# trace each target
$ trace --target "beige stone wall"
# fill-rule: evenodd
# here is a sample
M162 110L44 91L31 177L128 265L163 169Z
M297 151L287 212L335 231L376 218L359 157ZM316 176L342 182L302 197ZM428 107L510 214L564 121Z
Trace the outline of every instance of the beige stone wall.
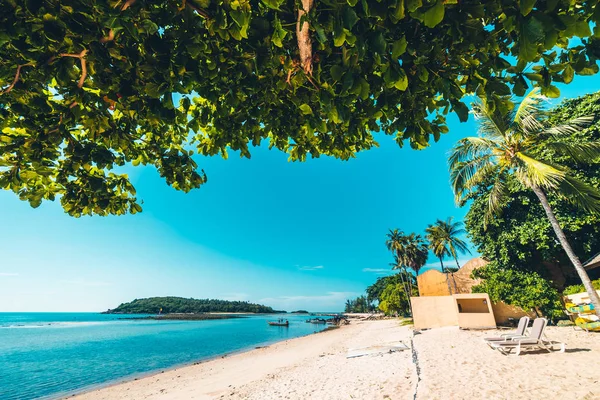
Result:
M413 320L415 329L422 329L449 326L458 326L458 317L455 302L453 296L428 296L426 297L411 297L411 302L413 313Z
M436 270L429 270L417 276L419 292L420 296L447 296L451 294L448 289L447 274L442 273Z
M494 328L496 327L496 323L494 314L488 294L458 294L452 296L457 304L458 322L459 327L467 329L479 329ZM462 306L458 309L458 305Z
M492 328L496 326L493 312L487 294L460 294L451 296L433 296L411 297L411 302L413 313L414 328L419 329L433 328L447 326L458 326L462 328L472 329L483 328ZM464 312L459 312L458 304L461 304L461 310Z
M481 258L474 258L463 265L460 270L452 274L446 274L436 270L429 270L421 274L417 277L419 292L421 297L432 296L448 296L452 294L471 294L472 287L479 283L479 280L475 280L471 278L472 271L489 263ZM509 318L517 319L528 314L531 318L535 316L530 314L519 308L500 302L492 304L493 313L496 324L504 324L508 322ZM448 288L449 281L451 293Z

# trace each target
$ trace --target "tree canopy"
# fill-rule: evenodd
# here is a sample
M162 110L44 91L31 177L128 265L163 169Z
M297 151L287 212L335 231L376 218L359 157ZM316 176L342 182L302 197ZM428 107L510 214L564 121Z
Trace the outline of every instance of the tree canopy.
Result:
M530 85L540 86L543 93L554 98L560 93L553 82L570 83L575 75L596 74L600 45L589 27L600 22L599 0L463 0L298 1L286 0L25 0L5 0L0 15L0 187L11 190L34 206L58 196L69 215L134 213L142 210L132 183L119 167L126 165L151 165L174 188L186 191L199 187L208 180L192 154L226 156L229 149L250 158L250 147L265 143L289 154L292 161L328 155L344 159L377 145L375 131L394 136L399 145L422 149L448 131L444 115L453 110L463 122L468 116L468 108L460 99L471 93L487 98L492 107L505 109L511 106L506 94L522 96ZM583 41L568 41L576 35Z
M557 241L549 221L535 195L517 182L513 177L509 176L505 184L509 194L503 199L505 203L500 214L489 221L485 230L484 218L491 186L481 186L469 197L472 201L465 222L471 240L484 258L495 261L500 268L519 268L537 271L546 276L552 276L557 284L559 276L549 275L546 267L553 265L561 266L563 276L560 283L575 283L575 274L561 246ZM549 192L548 199L576 254L584 260L600 250L600 216L575 206L569 200ZM570 133L568 140L573 143L581 143L592 140L600 140L600 92L566 101L549 111L549 120L553 125L587 115L597 115L591 127ZM573 175L590 186L600 189L600 170L597 163L579 163L569 154L560 154L541 142L540 150L534 155L541 160L567 166Z
M553 287L549 281L545 279L535 272L512 269L502 269L493 263L474 270L472 274L474 278L483 280L481 283L472 287L472 293L487 293L493 302L503 301L507 303L521 308L525 310L532 310L541 311L545 316L552 317L564 317L563 308L558 291Z
M175 297L153 297L142 299L136 299L130 302L121 304L117 308L107 311L107 313L138 314L157 314L161 312L164 314L173 313L193 313L216 312L239 312L262 313L281 313L286 311L277 311L267 306L247 302L237 301L231 301L212 299L199 299Z

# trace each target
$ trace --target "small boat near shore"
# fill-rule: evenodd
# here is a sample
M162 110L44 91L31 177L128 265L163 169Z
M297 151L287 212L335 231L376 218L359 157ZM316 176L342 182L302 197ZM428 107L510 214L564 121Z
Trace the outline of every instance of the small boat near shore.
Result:
M288 320L282 321L284 320L280 320L278 321L268 321L268 324L271 326L282 326L287 327L289 326L289 322Z

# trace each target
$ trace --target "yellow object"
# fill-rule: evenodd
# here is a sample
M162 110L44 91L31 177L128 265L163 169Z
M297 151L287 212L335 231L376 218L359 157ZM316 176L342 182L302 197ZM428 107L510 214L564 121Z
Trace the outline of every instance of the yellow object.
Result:
M575 321L576 326L577 326L587 331L600 331L600 321L596 321L579 316Z

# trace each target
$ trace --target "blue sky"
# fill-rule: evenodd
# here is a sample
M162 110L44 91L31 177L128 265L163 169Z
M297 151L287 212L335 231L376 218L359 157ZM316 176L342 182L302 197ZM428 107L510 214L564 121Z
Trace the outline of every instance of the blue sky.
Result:
M384 245L385 235L390 227L420 233L438 218L454 217L461 221L467 210L455 208L446 161L448 151L458 139L476 134L474 120L461 124L453 114L448 116L450 132L426 150L399 149L391 137L379 137L381 147L359 154L356 159L345 162L330 158L311 159L304 163L289 163L286 154L261 148L253 150L252 160L240 159L231 154L229 159L199 158L198 163L207 173L210 181L200 189L184 195L168 187L153 169L132 168L130 175L144 204L144 212L133 216L72 218L63 213L59 203L47 202L34 210L10 192L0 190L0 206L3 228L0 232L0 311L102 311L135 298L168 295L201 298L217 298L260 302L278 309L341 310L346 298L357 296L380 275L388 273L391 257ZM577 77L571 85L561 87L563 98L579 96L600 89L600 77ZM437 267L437 261L431 256L428 267Z

